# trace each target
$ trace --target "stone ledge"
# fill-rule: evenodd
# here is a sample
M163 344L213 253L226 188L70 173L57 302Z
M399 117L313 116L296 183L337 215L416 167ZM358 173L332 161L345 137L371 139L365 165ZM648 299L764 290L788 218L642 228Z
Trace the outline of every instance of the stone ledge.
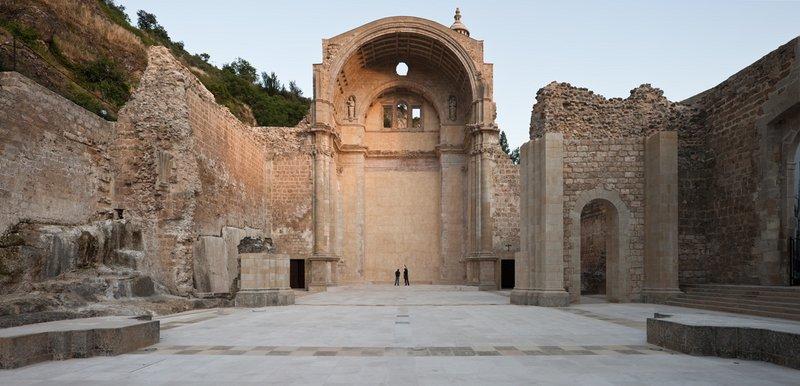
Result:
M295 304L295 297L294 290L288 289L268 289L264 290L242 290L237 293L235 299L235 306L240 307L255 308L259 307L276 306L291 305Z
M44 361L97 356L113 356L134 351L158 343L160 336L159 321L137 319L133 317L112 316L65 320L28 325L0 330L0 370L20 367Z
M800 370L800 324L788 322L720 316L692 314L675 316L663 315L647 319L647 342L672 350L696 356L713 356L765 361Z
M565 291L554 291L532 290L515 290L511 290L510 299L511 304L539 306L546 307L565 307L569 306L569 293Z

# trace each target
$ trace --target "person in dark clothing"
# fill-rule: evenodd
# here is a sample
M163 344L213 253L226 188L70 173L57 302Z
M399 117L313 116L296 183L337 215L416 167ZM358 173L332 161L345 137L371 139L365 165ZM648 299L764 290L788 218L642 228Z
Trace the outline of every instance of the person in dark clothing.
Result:
M400 269L397 269L395 273L395 281L394 285L397 286L399 286L400 273Z
M403 271L404 285L406 286L410 286L409 280L408 271L407 267L404 264Z

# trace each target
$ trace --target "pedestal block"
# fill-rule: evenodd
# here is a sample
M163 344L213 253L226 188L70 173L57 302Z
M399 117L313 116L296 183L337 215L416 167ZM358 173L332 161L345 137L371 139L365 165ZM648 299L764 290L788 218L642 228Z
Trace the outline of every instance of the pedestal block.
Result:
M241 273L240 290L235 297L235 307L259 307L294 304L294 293L289 287L289 255L262 252L258 253L240 253Z

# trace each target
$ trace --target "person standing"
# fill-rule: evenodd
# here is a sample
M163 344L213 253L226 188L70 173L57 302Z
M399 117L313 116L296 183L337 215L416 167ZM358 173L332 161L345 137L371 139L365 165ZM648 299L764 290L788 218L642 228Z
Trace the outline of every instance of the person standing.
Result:
M403 274L404 282L404 286L410 286L409 279L409 275L407 267L404 264L403 269Z
M395 281L394 285L397 286L399 286L400 273L400 269L398 268L395 272Z

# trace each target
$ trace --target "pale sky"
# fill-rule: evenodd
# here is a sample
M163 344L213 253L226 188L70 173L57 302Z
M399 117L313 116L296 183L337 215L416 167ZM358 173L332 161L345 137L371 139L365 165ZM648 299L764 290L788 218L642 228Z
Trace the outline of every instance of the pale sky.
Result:
M210 54L212 63L221 65L240 57L247 59L260 71L274 71L285 84L294 79L308 97L312 95L312 64L321 62L321 38L334 36L378 18L401 15L418 16L450 26L455 7L461 7L464 22L474 38L484 41L485 61L494 63L494 97L498 107L498 124L508 135L513 148L527 140L530 114L537 90L554 80L588 88L607 97L627 97L631 89L645 82L662 89L670 100L679 101L710 88L800 34L800 1L536 1L464 0L450 1L392 0L337 1L327 0L259 1L251 0L119 0L136 23L135 11L142 9L154 13L175 41L183 41L188 52Z

